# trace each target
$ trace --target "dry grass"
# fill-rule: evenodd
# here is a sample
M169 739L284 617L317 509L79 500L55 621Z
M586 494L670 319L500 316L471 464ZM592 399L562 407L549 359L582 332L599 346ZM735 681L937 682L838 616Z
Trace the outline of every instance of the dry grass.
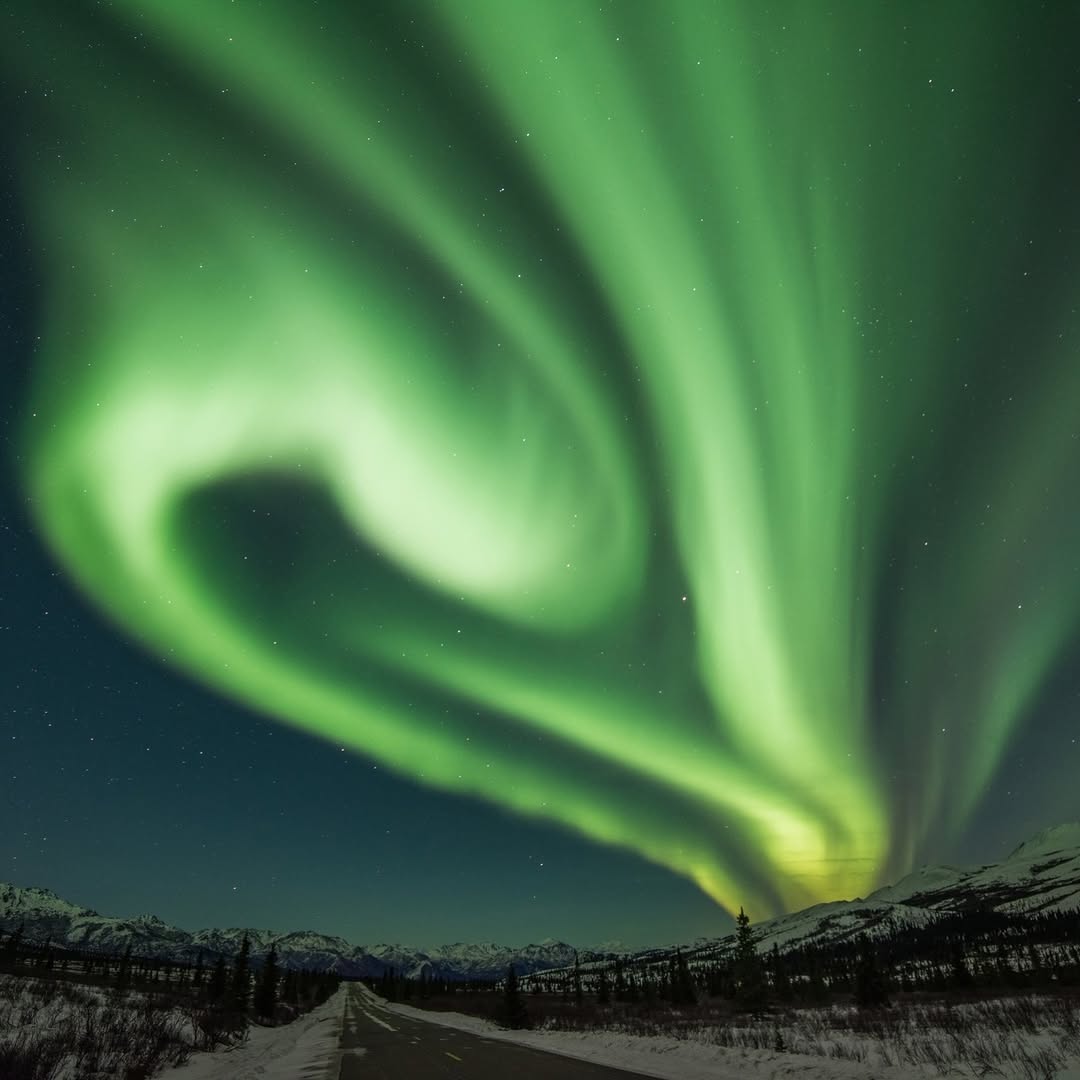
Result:
M0 976L0 1078L15 1080L144 1080L167 1066L183 1063L195 1047L190 1024L171 995L118 994L62 981L20 977Z
M677 1008L664 1003L600 1006L588 1000L580 1007L553 995L525 995L536 1029L558 1031L607 1031L645 1037L677 1038L735 1050L771 1051L812 1058L829 1058L861 1063L869 1069L887 1066L913 1068L944 1076L1001 1077L1013 1080L1051 1080L1065 1065L1080 1058L1080 999L1063 996L1033 995L984 1000L948 1001L910 1001L872 1012L845 1005L782 1009L757 1017L736 1014L725 1001ZM411 1002L424 1007L453 1010L493 1018L499 1005L499 994L473 994Z

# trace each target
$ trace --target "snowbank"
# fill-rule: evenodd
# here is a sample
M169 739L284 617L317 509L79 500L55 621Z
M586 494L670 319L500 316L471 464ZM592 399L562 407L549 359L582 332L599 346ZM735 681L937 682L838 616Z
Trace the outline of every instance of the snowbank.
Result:
M337 1075L336 1063L340 1058L340 1044L343 1025L346 990L344 986L321 1006L290 1024L275 1028L252 1027L247 1041L240 1046L224 1051L197 1053L184 1065L165 1074L169 1080L302 1080L318 1080Z
M802 1080L870 1080L864 1063L853 1062L816 1061L802 1057L765 1051L735 1051L684 1040L635 1036L613 1032L586 1032L507 1031L486 1020L461 1014L428 1011L401 1004L391 1004L365 991L369 1003L390 1012L471 1033L481 1037L514 1043L547 1052L575 1058L663 1080L763 1080L797 1075ZM896 1071L880 1074L883 1080L907 1080L911 1077L930 1077L932 1073L903 1073Z
M721 1047L709 1040L710 1031L702 1029L700 1039L679 1039L661 1036L644 1036L615 1031L506 1031L483 1019L460 1014L426 1011L405 1005L388 1003L365 989L365 1003L375 1008L470 1033L480 1037L506 1041L663 1080L822 1080L928 1080L946 1073L983 1075L966 1061L947 1064L895 1064L880 1060L881 1047L871 1047L856 1034L838 1030L827 1034L815 1055L778 1050ZM1052 1041L1050 1029L1026 1037L1026 1048L1014 1047L1017 1058L998 1060L992 1074L1011 1080L1029 1080L1034 1076L1053 1076L1055 1080L1080 1080L1080 1062L1075 1055L1076 1039L1067 1040L1074 1048L1069 1061L1061 1063L1056 1070L1037 1056L1060 1038L1060 1031ZM988 1038L1012 1039L1009 1035L991 1030L983 1032ZM948 1033L941 1033L942 1040L948 1042ZM893 1062L901 1055L891 1052Z

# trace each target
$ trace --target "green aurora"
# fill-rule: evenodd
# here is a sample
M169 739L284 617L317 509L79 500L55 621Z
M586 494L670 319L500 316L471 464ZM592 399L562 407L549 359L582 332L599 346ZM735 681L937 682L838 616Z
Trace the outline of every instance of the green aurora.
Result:
M1076 174L1062 130L1077 119L1052 43L1076 39L1078 16L1062 4L1036 35L1049 52L1016 55L1023 5L667 3L488 0L386 6L117 0L109 6L18 0L1 54L27 128L16 155L47 288L22 437L24 478L41 534L84 592L151 652L248 706L365 754L417 781L557 823L686 874L723 905L763 913L861 893L912 862L931 829L959 834L1050 676L1076 650L1080 533L1074 481L1080 463Z

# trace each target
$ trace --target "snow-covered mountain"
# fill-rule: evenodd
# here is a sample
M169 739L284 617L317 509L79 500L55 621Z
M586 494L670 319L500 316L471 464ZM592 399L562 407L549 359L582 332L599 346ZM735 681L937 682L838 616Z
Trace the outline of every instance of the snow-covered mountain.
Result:
M181 961L192 960L198 955L199 947L191 944L192 935L169 926L153 915L143 915L127 918L111 918L69 902L47 889L32 887L26 888L0 883L0 930L10 931L22 926L26 938L81 948L111 952L123 952L129 943L136 954L161 956Z
M73 948L120 954L130 945L134 954L191 963L201 954L206 962L219 955L234 956L246 934L254 959L261 959L276 945L280 963L298 969L333 970L348 977L378 976L391 967L405 975L460 979L501 977L512 962L521 974L566 965L573 962L574 949L567 944L551 940L517 949L491 943L446 945L424 950L398 945L355 946L343 938L307 931L281 932L247 928L204 929L192 932L173 927L151 914L125 918L108 917L66 901L47 889L0 884L0 932L10 932L20 927L25 938Z
M348 977L379 976L390 967L405 975L460 979L501 977L512 962L522 975L572 966L576 950L564 943L550 940L516 949L489 943L459 943L423 949L387 944L357 946L341 938L308 931L279 932L246 928L210 929L191 932L170 926L151 914L116 919L70 903L46 889L0 884L0 931L11 931L22 925L25 937L72 947L122 953L130 943L133 953L181 961L235 954L246 934L256 961L276 945L281 963L291 967L336 971ZM825 903L758 924L755 928L760 950L788 949L811 944L825 945L864 935L887 935L903 928L920 928L972 908L1010 913L1080 911L1080 822L1047 829L1021 844L1002 862L978 867L926 866L863 899ZM657 962L673 950L663 948L634 954L617 946L579 952L584 965L608 963L612 954L621 953L629 964ZM734 939L730 937L688 943L682 951L699 964L730 950Z
M776 944L780 951L806 944L828 944L865 934L873 938L904 928L925 927L952 915L973 909L1016 913L1057 912L1080 909L1080 822L1048 828L1021 844L1003 862L971 868L947 866L924 866L865 898L821 904L758 924L756 928L760 950L768 951ZM724 951L734 943L733 935L709 944L703 951Z
M975 867L925 866L864 898L824 903L756 924L754 928L759 951L769 953L775 944L781 953L802 946L828 946L865 935L871 938L889 936L901 930L926 928L971 909L999 911L1008 914L1080 911L1080 822L1048 828L1018 846L1003 862ZM734 934L715 939L702 939L680 947L692 967L707 965L732 951ZM646 950L624 957L627 967L667 964L675 946ZM538 974L541 985L562 977L558 970ZM609 966L605 960L582 966L586 969Z

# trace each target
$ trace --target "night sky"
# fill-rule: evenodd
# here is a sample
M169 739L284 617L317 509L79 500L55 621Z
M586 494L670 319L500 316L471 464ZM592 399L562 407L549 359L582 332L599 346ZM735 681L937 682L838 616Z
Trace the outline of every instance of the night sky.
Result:
M1080 9L1067 3L603 3L592 0L330 3L14 0L1 22L3 194L0 296L4 434L0 880L43 885L110 914L150 911L178 924L313 928L362 942L475 940L657 943L725 932L740 904L755 918L868 891L926 860L992 860L1039 827L1080 817L1080 197Z

